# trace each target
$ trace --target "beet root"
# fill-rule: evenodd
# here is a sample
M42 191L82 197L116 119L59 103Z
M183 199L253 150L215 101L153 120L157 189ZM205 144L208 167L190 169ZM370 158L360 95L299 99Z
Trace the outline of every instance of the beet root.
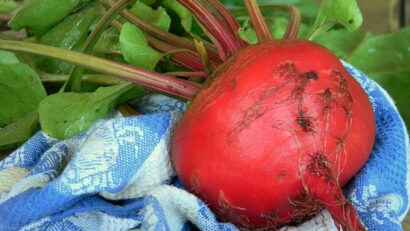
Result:
M229 221L243 228L278 228L285 225L300 223L312 217L324 208L328 209L335 220L346 230L360 230L364 229L353 207L343 195L340 187L346 184L362 167L370 154L375 134L375 122L371 105L364 91L354 78L346 71L340 61L328 50L314 43L302 40L283 40L266 42L244 48L231 57L213 73L213 78L207 82L194 99L176 128L172 148L173 160L178 174L184 186L205 201L222 221Z

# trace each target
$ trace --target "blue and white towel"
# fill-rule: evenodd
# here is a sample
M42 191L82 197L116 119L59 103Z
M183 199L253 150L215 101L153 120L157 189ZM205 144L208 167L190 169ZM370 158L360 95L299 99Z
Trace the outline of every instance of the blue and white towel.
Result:
M172 231L189 230L194 227L204 230L239 230L231 224L218 222L213 214L202 201L182 189L177 178L169 156L171 136L175 125L185 109L185 105L181 102L161 95L151 95L135 100L134 105L145 115L125 118L119 117L98 121L86 132L66 140L56 140L39 132L23 145L0 163L0 230L168 230ZM405 126L388 94L375 83L345 62L346 68L356 77L369 96L376 114L377 126L376 144L370 158L365 166L349 185L345 189L345 193L353 203L366 227L370 230L402 230L400 223L409 209L409 138ZM298 227L293 227L286 230L336 230L329 213L324 211L319 216Z

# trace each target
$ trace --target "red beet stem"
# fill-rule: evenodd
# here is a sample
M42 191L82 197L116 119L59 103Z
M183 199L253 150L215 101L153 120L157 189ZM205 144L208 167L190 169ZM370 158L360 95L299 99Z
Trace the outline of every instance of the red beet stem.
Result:
M0 49L12 51L16 51L29 53L43 56L71 63L109 75L115 76L119 78L139 84L142 86L164 93L179 96L188 99L193 99L196 92L200 89L200 85L196 83L176 78L155 72L142 69L137 67L116 62L85 54L60 48L39 44L25 42L4 40L0 39Z
M181 48L185 48L196 52L196 48L193 42L187 39L176 36L176 35L163 30L143 20L129 11L125 9L120 14L123 18L139 27L142 30L160 40L171 44L176 47ZM212 60L220 60L216 47L206 42L205 46L209 55ZM112 0L105 0L101 2L105 5L110 7L116 3Z
M180 3L185 7L193 14L204 29L208 36L213 41L216 46L222 48L220 51L221 58L226 57L227 51L231 54L235 53L238 49L242 48L240 46L231 34L227 30L223 25L206 7L196 0L176 0Z
M204 69L197 53L194 52L189 50L186 50L186 52L180 52L172 54L172 58L175 63L183 67L193 71L201 71ZM152 37L147 37L148 42L151 46L160 51L165 53L172 52L178 50L178 48L156 39Z
M263 42L273 40L274 38L269 29L265 21L257 3L256 0L244 0L253 27L256 33L259 42Z
M209 3L208 5L213 8L214 11L217 15L235 40L235 42L239 45L237 46L243 47L248 45L245 41L240 38L238 32L240 28L239 24L235 18L225 6L218 0L205 0Z
M283 39L293 39L297 38L298 33L300 28L301 18L300 12L299 9L292 5L288 4L278 4L276 5L281 6L287 8L290 12L290 17L288 26L286 31L283 37Z
M313 201L318 201L329 211L336 222L342 226L344 231L353 231L366 230L361 222L355 209L351 203L344 196L339 183L330 163L327 159L325 155L318 154L314 156L313 161L308 166L302 182L306 185L307 194L312 197Z
M171 76L184 77L196 77L205 79L206 77L206 76L205 72L201 71L197 72L169 72L163 73L163 74Z

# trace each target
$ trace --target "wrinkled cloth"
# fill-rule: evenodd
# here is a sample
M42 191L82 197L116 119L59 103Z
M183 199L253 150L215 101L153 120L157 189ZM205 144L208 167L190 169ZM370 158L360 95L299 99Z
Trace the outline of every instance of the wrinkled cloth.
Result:
M213 213L202 201L183 189L178 180L170 158L170 145L173 129L186 108L185 103L162 95L152 94L135 100L131 103L144 115L124 118L120 116L98 121L85 132L65 140L57 140L49 137L40 131L0 163L0 230L168 230L172 231L189 230L196 227L202 230L238 230L233 224L217 222ZM402 230L400 223L404 218L409 208L409 138L405 126L388 94L374 82L348 64L344 63L349 72L356 77L367 93L374 109L377 122L375 146L370 158L358 174L344 189L345 194L352 202L365 226L370 230ZM329 213L325 210L313 219L298 227L289 227L285 230L337 230Z

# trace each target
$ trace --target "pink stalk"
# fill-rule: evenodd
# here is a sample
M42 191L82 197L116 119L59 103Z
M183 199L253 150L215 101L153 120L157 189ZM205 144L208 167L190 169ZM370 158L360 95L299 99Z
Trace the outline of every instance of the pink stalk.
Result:
M206 77L206 76L205 72L201 71L196 71L198 72L167 72L162 74L173 76L182 77L190 78L188 77L196 77L205 79Z
M253 27L256 33L259 42L261 42L270 41L274 39L265 21L257 3L256 0L244 0Z
M218 52L219 56L219 58L223 61L225 61L226 60L228 56L228 51L227 53L226 47L225 47L219 42L215 36L213 36L212 32L209 31L204 25L200 24L199 25L206 35L208 36L215 46Z
M235 41L231 34L227 32L226 28L223 25L212 13L197 0L176 0L184 6L195 16L198 21L209 33L207 34L214 43L220 43L222 47L226 49L231 54L235 53L240 47Z
M142 30L146 32L156 38L167 43L171 44L179 49L183 48L191 50L196 52L196 48L193 42L187 39L176 36L176 35L163 30L147 22L135 15L130 11L125 9L120 14L123 18L130 22L134 24ZM209 44L204 44L206 48L210 58L216 61L220 60L218 53L215 47L208 43ZM103 0L102 2L105 6L112 7L116 2L112 0Z
M176 78L170 76L124 64L77 52L40 44L16 41L4 40L0 39L0 49L12 51L16 51L29 53L44 56L49 58L56 59L66 62L72 63L98 72L113 76L136 83L142 86L162 93L169 94L189 99L193 99L194 95L200 88L200 84Z
M172 56L171 58L178 64L183 67L193 71L201 71L204 69L197 53L195 53L189 50L186 50L186 52L175 52ZM173 52L178 50L178 48L156 39L151 37L147 37L148 42L151 46L160 51L166 53Z
M289 38L293 39L297 37L299 30L301 21L301 17L299 9L292 5L288 4L279 4L277 5L282 5L290 11L290 17L288 26L286 31L283 37L283 39L287 39Z
M278 8L282 8L287 10L290 14L290 17L288 25L285 33L283 37L283 39L296 38L299 31L301 20L301 16L300 12L298 8L290 4L280 3L276 3L272 4L268 4L260 5L259 7L262 11L265 10L274 10Z
M237 21L229 11L219 0L205 0L209 3L208 5L213 8L215 12L220 18L225 26L231 34L231 35L235 40L239 47L244 47L248 45L245 41L240 38L238 34L240 27L239 23Z
M181 50L167 43L161 41L153 37L149 36L145 36L146 39L150 45L151 46L157 50L164 53L169 53L173 52L172 56L172 60L177 64L180 66L193 71L203 70L200 59L197 53L187 49L183 52L178 52L176 51ZM121 30L123 24L117 20L113 20L112 24L117 30ZM121 52L120 55L122 55Z

